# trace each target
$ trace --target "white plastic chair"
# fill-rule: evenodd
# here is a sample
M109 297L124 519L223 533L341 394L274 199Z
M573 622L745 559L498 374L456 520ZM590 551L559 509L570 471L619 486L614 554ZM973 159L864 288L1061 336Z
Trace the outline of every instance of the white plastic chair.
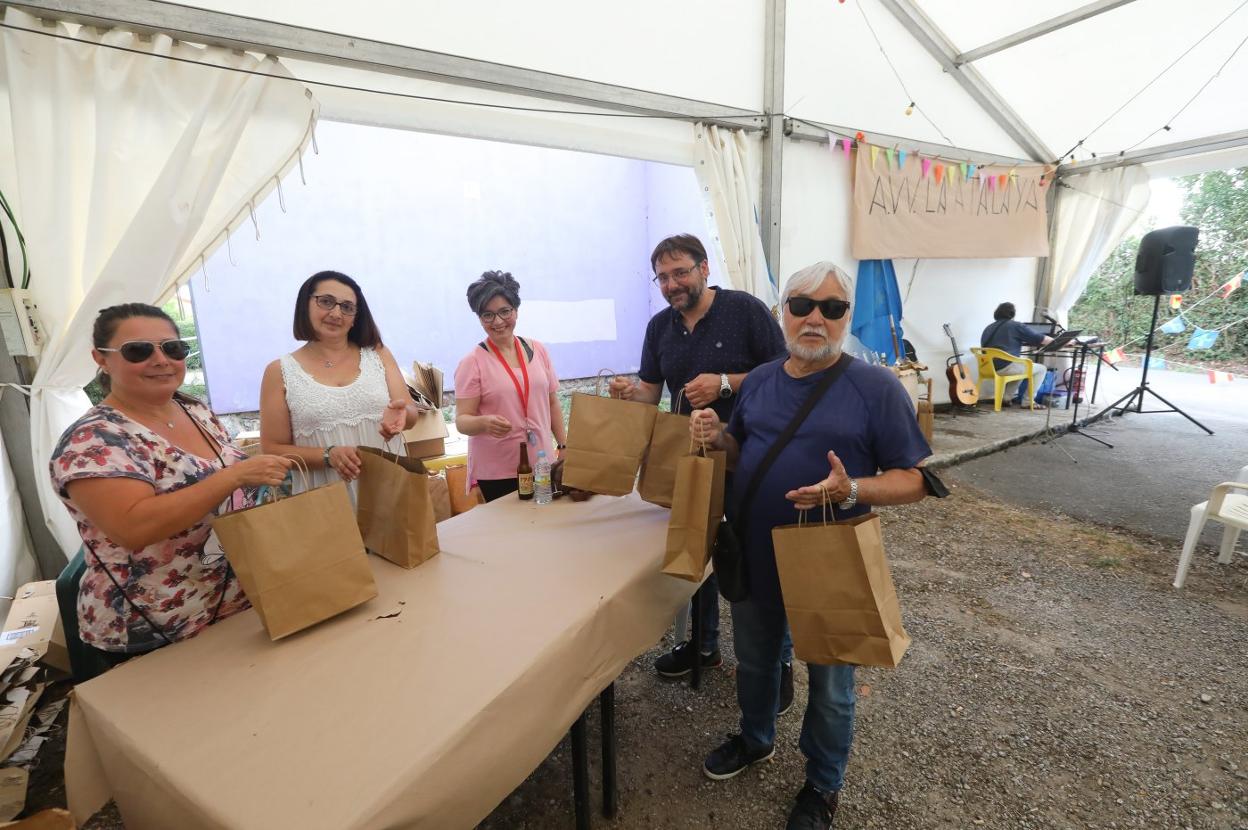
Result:
M1248 495L1241 495L1230 492L1236 489L1248 493L1248 465L1240 470L1236 482L1226 482L1216 485L1211 492L1209 500L1195 505L1191 509L1191 517L1173 586L1178 589L1183 587L1195 548L1206 522L1212 520L1221 523L1225 526L1218 559L1219 563L1226 564L1232 561L1236 543L1242 530L1248 530Z

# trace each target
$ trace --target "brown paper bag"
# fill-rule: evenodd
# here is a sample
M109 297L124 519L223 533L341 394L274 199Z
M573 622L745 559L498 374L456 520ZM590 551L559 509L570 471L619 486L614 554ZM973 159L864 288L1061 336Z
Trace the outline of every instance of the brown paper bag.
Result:
M346 486L339 481L298 494L219 516L211 523L242 587L273 641L344 612L378 595Z
M816 664L846 663L856 665L896 667L911 642L902 625L899 605L883 545L879 516L870 513L842 522L808 522L773 528L772 535L784 603L797 658Z
M467 465L451 465L444 468L449 496L452 515L459 515L485 502L479 488L475 486L467 490Z
M671 507L678 462L688 455L689 439L689 416L658 411L648 446L642 465L637 488L640 496L645 501L665 507ZM673 409L679 408L680 392Z
M563 484L568 487L606 495L626 495L633 490L641 460L649 443L658 410L653 405L581 393L573 394L564 461ZM600 394L604 380L600 375L599 388Z
M705 573L716 531L723 514L723 508L726 454L718 451L708 452L703 451L697 454L687 454L677 464L662 573L701 583ZM686 451L688 448L688 437L686 433Z
M444 474L429 474L429 490L435 518L435 523L439 523L453 516L447 481Z
M431 494L431 479L421 461L370 447L358 447L362 462L357 495L359 529L367 549L404 568L414 568L439 552L434 506Z

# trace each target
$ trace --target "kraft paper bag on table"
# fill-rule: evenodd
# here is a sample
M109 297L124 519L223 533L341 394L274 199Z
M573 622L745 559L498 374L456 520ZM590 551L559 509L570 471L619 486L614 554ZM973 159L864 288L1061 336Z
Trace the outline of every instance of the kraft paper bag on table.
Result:
M462 464L448 466L444 468L452 515L459 515L485 502L478 486L467 489L467 466Z
M370 447L358 447L362 462L357 495L359 530L367 549L404 568L414 568L439 552L435 511L432 496L432 481L421 461Z
M678 462L688 455L689 437L689 416L674 413L679 407L680 395L679 391L671 413L657 412L649 444L643 461L637 487L640 496L643 500L664 507L671 507Z
M219 516L211 524L245 593L274 641L337 615L377 596L377 590L345 482L338 481L288 497L281 497L272 489L275 500Z
M564 460L563 484L568 487L605 495L622 496L632 492L642 458L650 441L658 409L652 405L601 396L605 377L600 373L596 395L577 393L573 395Z
M663 573L700 583L704 577L716 531L723 515L723 509L726 456L722 451L707 451L704 446L695 454L687 454L678 461L667 534ZM686 449L688 449L688 433L686 433Z
M879 515L870 513L841 522L826 521L826 504L824 521L804 521L806 511L800 511L798 524L773 528L772 535L784 604L797 658L811 663L895 667L901 660L911 641L902 624L899 605L883 545Z

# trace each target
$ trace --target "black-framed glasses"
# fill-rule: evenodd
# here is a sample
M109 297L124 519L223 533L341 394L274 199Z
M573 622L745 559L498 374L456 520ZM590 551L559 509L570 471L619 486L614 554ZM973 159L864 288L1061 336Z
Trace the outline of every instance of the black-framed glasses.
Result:
M651 281L657 286L662 286L671 281L683 281L695 272L699 271L701 263L697 263L693 268L679 268L667 273L656 274Z
M312 297L320 309L331 311L336 307L340 308L343 316L353 316L358 312L358 307L356 303L351 301L340 301L332 295L326 294L319 294Z
M818 307L822 316L828 320L837 320L843 318L851 306L849 301L832 298L817 301L811 298L802 296L793 296L788 298L787 303L790 312L797 317L805 317L809 315Z
M152 357L158 347L167 358L176 361L184 361L190 353L191 347L184 339L168 339L161 341L128 341L115 348L98 348L99 352L117 352L129 363L141 363Z
M515 309L511 307L504 307L494 311L488 311L482 312L479 316L482 321L488 324L494 322L496 318L505 321L510 320L515 313Z

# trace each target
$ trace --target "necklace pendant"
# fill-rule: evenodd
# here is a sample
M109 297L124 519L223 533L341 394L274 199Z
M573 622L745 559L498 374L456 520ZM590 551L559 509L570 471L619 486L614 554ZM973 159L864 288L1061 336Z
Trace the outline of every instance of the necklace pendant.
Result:
M333 368L334 367L334 363L332 361L328 360L324 360L324 365L329 368Z

